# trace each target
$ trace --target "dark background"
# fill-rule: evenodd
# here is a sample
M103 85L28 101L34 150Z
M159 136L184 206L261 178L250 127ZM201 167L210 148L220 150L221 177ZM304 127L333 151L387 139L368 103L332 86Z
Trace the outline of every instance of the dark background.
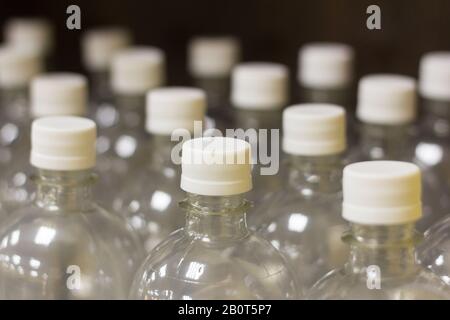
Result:
M82 67L79 58L79 38L83 30L102 25L122 25L130 28L137 43L159 46L165 50L168 60L170 84L182 84L187 80L185 67L186 43L193 34L233 34L241 39L243 46L243 61L264 60L288 63L294 76L298 48L304 43L312 41L341 41L355 46L357 54L358 75L375 72L392 72L416 75L419 57L428 50L450 50L450 0L420 0L416 1L396 0L375 1L357 0L164 0L84 0L80 1L54 0L0 0L0 25L8 18L15 16L41 16L49 18L56 26L57 48L55 55L55 66L61 71L81 71ZM369 31L366 27L366 7L371 4L380 5L382 13L382 30ZM82 31L66 29L66 7L71 4L80 5L82 14Z

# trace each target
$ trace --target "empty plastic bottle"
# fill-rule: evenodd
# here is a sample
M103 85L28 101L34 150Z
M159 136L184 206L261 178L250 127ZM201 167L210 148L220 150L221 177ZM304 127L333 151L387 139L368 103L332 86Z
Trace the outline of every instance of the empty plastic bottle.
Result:
M341 235L347 225L341 214L341 176L343 165L343 154L346 148L345 131L345 110L341 107L329 104L299 104L285 109L283 113L283 150L288 156L288 167L286 177L281 190L261 205L262 211L251 216L251 225L255 228L278 249L282 252L299 278L298 282L300 289L306 292L321 276L346 261L348 249L341 241Z
M32 127L32 139L31 164L38 170L34 180L37 186L37 195L32 204L24 205L3 221L0 231L0 299L124 299L129 289L130 279L142 258L142 250L133 234L120 217L109 213L95 204L92 198L91 186L96 181L91 169L95 166L95 145L96 131L94 122L85 118L71 117L45 117L34 121Z
M295 281L282 256L268 241L250 231L246 223L246 214L249 204L242 195L251 189L250 146L247 142L237 139L217 137L193 139L184 143L182 153L182 165L181 188L187 192L187 199L180 204L186 212L186 226L175 232L154 249L136 274L130 298L137 299L288 299L297 298Z
M146 129L150 136L144 146L139 149L133 160L133 168L114 199L113 209L124 216L139 235L142 243L149 252L172 232L182 227L185 220L183 215L179 211L178 204L185 196L179 186L180 169L179 148L176 154L177 146L181 146L180 139L194 135L194 125L197 120L201 131L206 109L206 97L204 92L199 89L178 87L167 87L151 90L147 97Z
M413 124L416 118L417 108L416 81L412 78L400 75L384 74L364 76L360 81L358 91L357 116L361 123L359 142L350 156L350 161L355 162L367 160L393 160L414 162L421 168L423 175L423 218L418 222L417 227L422 232L439 219L448 207L450 211L450 205L445 185L437 174L428 168L424 162L416 156L416 147Z
M421 188L420 169L412 163L393 161L371 161L348 165L343 172L343 217L351 223L350 231L342 238L350 245L350 256L345 266L329 273L315 284L308 295L309 299L364 299L385 300L450 299L450 288L433 273L419 264L415 257L416 245L421 238L414 228L414 223L421 217Z
M231 123L229 105L229 95L230 79L232 68L240 61L240 45L237 39L230 37L197 37L190 40L188 51L188 63L190 76L194 81L194 85L203 89L206 93L208 101L208 115L211 122L209 126L218 128L222 130L230 127Z
M111 67L111 86L114 96L114 102L117 113L112 126L100 128L97 144L97 149L99 157L97 168L101 174L101 179L96 192L99 200L104 206L111 208L113 199L110 190L118 190L122 180L128 172L129 166L129 159L132 158L145 140L145 96L148 91L162 85L165 81L165 60L164 53L159 49L152 47L131 47L121 51L114 56Z
M53 27L49 21L43 18L13 18L6 22L4 29L4 38L7 43L21 50L40 57L45 63L45 69L52 69L52 63L51 58L54 45L54 32Z
M269 63L254 63L242 63L233 70L231 98L233 109L234 128L239 129L235 132L235 137L248 140L252 147L253 173L254 187L247 197L254 203L257 212L258 205L263 202L274 192L280 188L280 181L277 175L280 164L279 151L279 132L281 127L282 109L288 102L288 91L289 83L287 67L281 64Z
M33 185L30 181L32 169L29 163L30 137L29 119L37 118L46 116L67 115L85 115L87 110L87 82L84 76L73 73L47 73L36 76L31 82L30 97L30 108L26 108L26 112L23 116L26 120L21 130L21 134L18 140L14 145L11 152L12 160L4 170L2 177L0 179L0 202L2 206L7 212L11 212L15 208L21 204L31 202L34 189Z

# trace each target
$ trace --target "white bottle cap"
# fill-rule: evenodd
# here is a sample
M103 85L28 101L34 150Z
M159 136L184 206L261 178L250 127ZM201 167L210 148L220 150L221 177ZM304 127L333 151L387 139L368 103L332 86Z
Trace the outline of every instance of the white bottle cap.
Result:
M127 95L145 95L147 91L156 87L162 86L165 81L165 57L163 51L154 47L133 47L131 48L122 50L113 57L111 73L112 88L115 93Z
M129 46L131 42L131 35L127 30L119 28L105 28L99 29L90 30L83 35L82 42L82 48L83 62L86 68L90 71L108 71L110 65L113 57L117 52Z
M33 117L54 116L70 115L83 116L87 114L87 101L88 97L87 81L85 77L79 74L73 73L49 73L40 75L34 78L31 84L31 95L30 100L31 114Z
M53 46L53 28L47 20L35 18L16 18L7 22L5 29L5 40L9 43L28 52L41 56L47 55L51 50Z
M343 217L348 221L361 224L374 225L392 225L413 222L421 218L422 213L421 206L421 176L419 168L412 163L395 161L368 161L348 165L344 168L343 177Z
M316 156L336 154L343 152L346 147L345 110L339 106L330 104L310 103L305 104L300 104L289 107L283 111L283 151L289 154L308 156Z
M147 95L146 112L146 128L149 133L163 135L171 135L174 130L179 129L184 129L188 130L192 133L194 130L194 121L204 121L206 106L206 96L203 90L194 88L180 87L168 87L151 90Z
M67 171L88 169L95 166L96 150L95 146L96 142L96 126L94 122L86 118L67 116L60 116L56 117L45 117L34 120L32 124L31 145L31 165L42 169Z
M189 70L192 76L197 77L225 77L229 76L234 66L240 59L240 46L238 40L232 37L199 37L191 40L188 47Z
M351 46L339 43L328 43L312 43L305 45L299 50L298 59L298 81L303 87L322 89L333 89L342 88L350 85L353 80L354 74L354 52Z
M205 137L190 140L184 143L182 149L182 164L181 187L184 190L191 193L210 196L224 196L244 193L250 191L252 187L250 144L243 140L224 137Z
M388 125L406 124L414 121L416 117L417 103L416 82L413 78L401 75L385 74L367 75L361 79L359 83L358 90L357 117L363 122L375 124Z
M32 78L42 70L42 59L38 56L21 50L11 46L0 46L0 88L10 89L15 88L27 87Z
M420 93L424 98L447 101L450 101L450 52L432 52L424 55L420 61L419 74L419 87Z
M253 62L240 64L234 68L232 75L231 99L234 106L238 108L247 109L270 110L282 108L288 101L288 91L289 81L288 68L282 64L259 62Z

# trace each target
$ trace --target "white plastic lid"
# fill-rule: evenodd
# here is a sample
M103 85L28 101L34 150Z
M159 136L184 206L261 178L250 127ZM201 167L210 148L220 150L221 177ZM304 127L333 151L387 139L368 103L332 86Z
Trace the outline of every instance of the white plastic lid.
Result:
M241 63L233 69L232 76L231 101L235 108L266 110L280 109L288 102L288 91L289 81L288 68L281 64L261 62Z
M16 18L8 21L5 27L4 35L7 42L24 50L33 54L44 56L50 52L53 46L53 29L48 20L36 18Z
M83 116L87 114L87 101L88 97L87 81L85 77L79 74L73 73L49 73L40 75L33 79L31 86L31 113L33 117L53 116L72 115Z
M15 88L26 87L34 76L42 71L42 61L40 57L34 54L29 53L12 46L0 46L0 88L10 89Z
M31 143L31 164L36 167L43 169L68 171L75 170L81 170L91 168L95 166L96 150L95 146L96 142L96 126L93 121L85 118L69 116L60 116L56 117L45 117L34 120L32 124Z
M179 129L185 129L194 132L194 121L203 121L206 109L206 96L203 90L185 87L167 87L152 90L147 94L146 115L146 128L149 133L164 135L171 135L174 130Z
M212 196L224 196L244 193L250 191L252 187L251 170L251 157L250 144L243 140L224 137L204 137L187 141L183 144L182 153L182 164L181 187L185 191L196 194Z
M163 51L154 47L133 47L122 50L113 57L111 73L112 88L115 93L127 95L144 95L149 90L164 84L165 80L165 57Z
M188 51L188 62L190 74L196 77L225 77L229 76L234 66L240 59L240 46L238 40L232 37L198 37L190 40Z
M420 61L419 74L419 87L420 93L424 98L447 101L450 101L450 51L445 52L433 52L425 54Z
M370 225L392 225L413 222L421 218L422 213L421 202L421 174L419 168L415 165L411 163L395 161L368 161L348 165L344 168L343 177L343 217L347 220L354 223Z
M131 41L131 34L125 29L110 27L112 28L106 28L89 30L83 35L82 42L82 46L83 62L86 68L90 71L106 71L108 70L114 55L119 51L130 45Z
M299 51L298 58L298 80L301 85L305 87L321 89L333 89L345 87L352 83L354 75L354 52L352 47L341 43L325 43L312 43L304 45Z
M363 122L376 124L389 125L406 124L414 121L416 117L417 103L416 82L413 78L401 75L387 74L376 74L363 77L359 83L358 91L357 118Z
M289 154L309 156L316 156L336 154L343 152L346 147L345 110L339 106L330 104L310 103L293 105L285 109L283 113L283 151Z

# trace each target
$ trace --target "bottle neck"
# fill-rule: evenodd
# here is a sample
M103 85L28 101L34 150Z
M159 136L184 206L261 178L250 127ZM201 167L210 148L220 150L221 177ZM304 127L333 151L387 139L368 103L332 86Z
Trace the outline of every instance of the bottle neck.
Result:
M374 160L391 159L401 159L408 152L408 148L410 145L410 125L379 125L364 123L361 126L359 148L365 158Z
M143 156L147 159L147 163L153 167L170 167L175 168L178 170L180 166L176 164L172 160L172 153L173 149L180 141L171 141L171 135L161 135L151 134L148 139L146 146L143 150L145 150Z
M95 71L90 73L91 85L91 93L93 101L97 103L108 101L111 99L111 94L109 77L109 73L106 69L102 71Z
M336 193L341 191L342 170L343 164L341 155L337 155L317 156L316 157L291 155L289 158L288 186L299 192L304 196L312 196L317 193Z
M114 98L115 104L117 108L119 119L118 119L120 127L133 129L136 128L144 128L145 110L145 95L116 95Z
M236 128L241 128L245 130L250 128L257 129L281 129L281 122L282 112L280 109L270 110L249 110L238 108L234 108Z
M55 171L39 169L37 174L34 178L37 188L35 200L35 204L39 207L49 211L64 212L82 212L90 210L93 204L92 193L92 186L95 182L96 178L91 169L76 171Z
M224 76L225 77L198 77L194 79L195 86L201 88L206 92L208 103L208 110L213 110L222 109L226 107L227 102L229 94L229 78Z
M223 196L206 196L188 193L186 199L180 203L181 207L186 210L186 220L185 231L189 236L202 241L210 243L217 242L226 242L235 241L246 237L249 233L246 220L246 213L249 208L249 203L244 199L243 195Z
M311 88L302 86L300 91L301 97L300 97L302 102L321 103L329 103L336 104L343 107L350 113L354 111L351 94L352 90L352 85L347 85L349 86L338 88L329 88L325 89L321 88Z
M450 101L446 101L426 100L424 98L423 103L423 110L422 108L424 114L422 122L424 128L427 133L440 138L450 138Z
M365 273L369 267L374 266L379 268L381 279L385 279L395 277L407 277L417 272L418 268L415 255L415 247L420 238L412 223L398 225L390 226L373 226L357 224L351 224L351 229L343 238L350 246L350 253L349 262L346 266L354 273Z
M0 101L1 111L2 118L7 119L16 123L27 123L29 119L28 95L28 91L26 87L20 87L22 88L6 89L0 89Z

